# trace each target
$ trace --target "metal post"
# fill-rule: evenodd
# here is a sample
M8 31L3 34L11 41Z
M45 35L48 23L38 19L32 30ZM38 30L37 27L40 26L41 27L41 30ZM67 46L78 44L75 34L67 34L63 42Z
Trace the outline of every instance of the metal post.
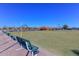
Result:
M21 22L20 33L21 31L20 37L23 37L22 32L22 24Z

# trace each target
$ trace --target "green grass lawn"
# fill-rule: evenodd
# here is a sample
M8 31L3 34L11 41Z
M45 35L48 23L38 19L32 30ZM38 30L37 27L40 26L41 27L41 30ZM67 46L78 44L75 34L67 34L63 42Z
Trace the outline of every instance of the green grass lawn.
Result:
M67 30L59 31L61 30L57 31L34 31L22 32L23 34L23 38L25 38L29 40L33 43L48 50L48 51L53 53L54 52L55 52L61 55L66 56L72 56L77 55L73 53L72 50L73 49L79 49L79 31L73 30L69 31ZM21 36L21 32L10 32L14 35L16 35Z

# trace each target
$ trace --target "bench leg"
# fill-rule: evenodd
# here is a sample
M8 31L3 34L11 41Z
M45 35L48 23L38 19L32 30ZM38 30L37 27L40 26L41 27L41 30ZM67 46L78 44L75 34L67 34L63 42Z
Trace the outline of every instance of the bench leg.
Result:
M26 55L27 57L29 53L29 50Z

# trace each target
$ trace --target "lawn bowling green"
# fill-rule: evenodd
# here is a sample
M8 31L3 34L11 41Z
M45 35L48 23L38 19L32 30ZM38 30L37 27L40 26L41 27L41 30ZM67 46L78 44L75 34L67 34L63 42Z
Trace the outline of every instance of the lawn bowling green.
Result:
M34 31L22 32L23 39L24 38L28 39L34 44L35 44L40 47L45 49L50 52L55 53L59 55L64 55L69 56L78 55L71 50L79 50L79 31L77 30L59 30L57 31ZM22 36L20 34L22 33L20 32L11 32L13 35Z

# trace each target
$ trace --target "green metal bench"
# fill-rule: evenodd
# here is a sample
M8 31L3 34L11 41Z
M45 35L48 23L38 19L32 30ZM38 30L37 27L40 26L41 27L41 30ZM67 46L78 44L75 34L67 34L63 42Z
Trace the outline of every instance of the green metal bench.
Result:
M30 41L23 38L17 37L16 36L17 40L21 46L27 50L28 50L27 56L28 55L30 51L32 54L32 56L37 55L39 52L38 48L39 49L37 46L32 45Z
M32 56L37 55L39 52L38 48L39 49L37 46L32 45L30 41L20 37L11 35L9 32L3 32L6 34L12 38L12 39L17 41L20 45L21 46L27 50L28 50L28 54L27 52L26 57L29 53L30 51L32 55Z

